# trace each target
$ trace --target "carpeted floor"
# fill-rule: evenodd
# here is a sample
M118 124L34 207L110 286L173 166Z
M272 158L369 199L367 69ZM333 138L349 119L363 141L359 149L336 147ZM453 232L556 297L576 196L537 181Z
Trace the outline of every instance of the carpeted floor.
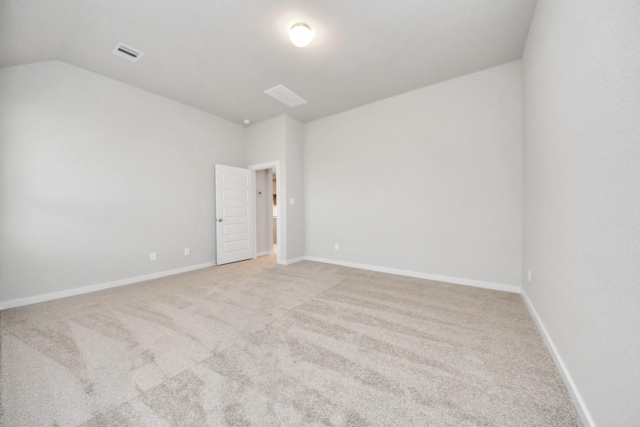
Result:
M519 295L383 274L305 261L288 267L275 265L273 255L255 260L206 269L134 285L0 312L1 332L1 406L5 426L101 426L105 425L156 426L182 425L277 426L326 425L351 426L569 426L580 425L562 381Z

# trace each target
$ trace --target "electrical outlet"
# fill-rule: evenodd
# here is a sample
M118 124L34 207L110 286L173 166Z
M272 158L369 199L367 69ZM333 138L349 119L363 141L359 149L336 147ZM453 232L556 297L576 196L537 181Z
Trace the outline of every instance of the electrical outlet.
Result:
M151 253L150 253L149 257L150 261L156 261L156 254L157 253L153 252Z
M339 243L335 243L334 245L334 249L337 250L339 250Z
M294 198L290 198L290 203L291 205L295 205L295 200Z
M186 256L190 255L190 248L185 248L184 251L184 255Z
M531 269L528 269L528 282L531 283L532 279L532 273Z

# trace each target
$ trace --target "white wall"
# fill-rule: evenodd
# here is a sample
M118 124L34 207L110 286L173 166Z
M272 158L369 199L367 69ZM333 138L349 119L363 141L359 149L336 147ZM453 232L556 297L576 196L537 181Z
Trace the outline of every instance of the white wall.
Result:
M305 256L305 203L304 180L304 159L303 126L300 122L288 116L285 116L285 133L286 145L285 149L287 173L286 186L286 199L281 199L278 194L278 204L283 204L287 205L287 217L288 259L293 260L298 259ZM295 204L291 205L291 199L294 199Z
M522 134L521 121L521 65L518 61L410 92L306 124L305 129L306 238L307 256L508 285L521 285L521 163ZM339 251L334 250L334 243L340 243Z
M282 115L265 121L253 124L246 128L246 158L247 164L258 164L277 160L284 161L285 157L285 124L286 116Z
M640 30L640 3L636 0L606 2L591 0L578 2L539 0L523 60L525 131L524 165L525 189L524 212L524 278L528 269L532 269L532 283L524 283L524 289L551 338L594 422L601 426L637 426L640 419Z
M214 163L244 166L243 130L240 126L175 102L60 62L44 63L0 69L0 302L143 275L215 261L214 190ZM157 252L157 262L149 262L149 252ZM183 256L184 247L190 247L191 256Z

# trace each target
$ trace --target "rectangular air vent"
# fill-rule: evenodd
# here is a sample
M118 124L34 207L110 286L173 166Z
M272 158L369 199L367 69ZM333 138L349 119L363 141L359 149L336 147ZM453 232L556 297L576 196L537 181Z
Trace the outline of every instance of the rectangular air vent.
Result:
M137 62L143 55L143 53L126 45L119 43L113 51L113 55L114 54L121 57L133 62Z
M294 108L307 103L308 102L284 86L283 85L279 85L265 91L264 93L272 97L290 108Z

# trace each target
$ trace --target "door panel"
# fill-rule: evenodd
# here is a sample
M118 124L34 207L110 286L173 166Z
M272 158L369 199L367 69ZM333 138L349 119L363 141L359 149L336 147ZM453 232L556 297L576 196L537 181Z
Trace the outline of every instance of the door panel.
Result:
M244 218L248 217L249 213L249 208L245 206L240 207L236 206L222 206L222 216L229 219L234 218ZM228 203L232 201L223 199L223 202ZM248 203L249 202L243 202Z
M246 224L225 224L227 225L223 225L223 234L226 235L241 234L245 234L250 233Z
M222 165L215 165L215 171L216 179L215 183L216 191L216 230L217 264L219 265L257 257L254 245L255 229L255 171L246 169Z

